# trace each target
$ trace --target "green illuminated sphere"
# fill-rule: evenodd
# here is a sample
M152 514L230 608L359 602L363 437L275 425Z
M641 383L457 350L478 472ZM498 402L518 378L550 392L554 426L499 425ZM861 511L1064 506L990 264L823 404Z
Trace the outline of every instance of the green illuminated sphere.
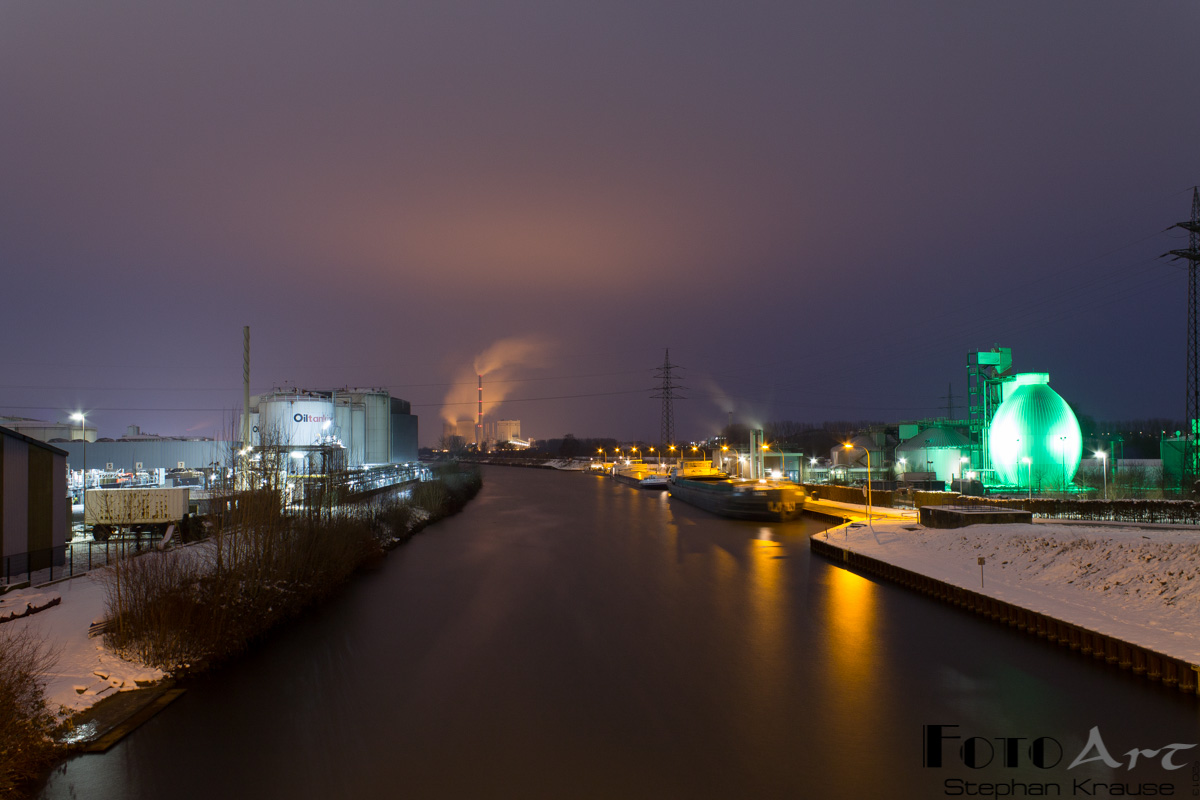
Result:
M1045 490L1061 489L1072 480L1079 466L1082 452L1082 436L1077 418L1067 403L1048 384L1048 375L1044 373L1027 373L1014 376L1014 380L1004 386L1004 399L993 418L989 433L989 453L992 467L997 470L997 481L1006 484Z

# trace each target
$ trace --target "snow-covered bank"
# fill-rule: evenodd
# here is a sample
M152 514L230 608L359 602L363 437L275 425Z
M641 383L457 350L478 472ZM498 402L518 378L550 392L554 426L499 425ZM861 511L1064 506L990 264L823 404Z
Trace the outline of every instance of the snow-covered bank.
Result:
M1192 663L1200 663L1200 532L1194 528L1166 530L1059 524L976 525L957 529L928 529L910 522L876 520L871 528L857 523L833 529L814 537L878 560ZM984 557L982 588L978 557Z
M30 616L4 623L5 627L27 627L51 644L58 656L53 670L44 676L46 680L45 696L50 710L64 708L71 712L82 710L116 692L138 688L162 679L165 675L161 670L126 661L105 648L100 637L91 638L87 635L92 623L102 620L105 614L105 589L102 569L86 575L54 584L49 590L61 597L59 604ZM36 589L12 591L4 595L5 601L19 604L27 599L44 598L48 589Z

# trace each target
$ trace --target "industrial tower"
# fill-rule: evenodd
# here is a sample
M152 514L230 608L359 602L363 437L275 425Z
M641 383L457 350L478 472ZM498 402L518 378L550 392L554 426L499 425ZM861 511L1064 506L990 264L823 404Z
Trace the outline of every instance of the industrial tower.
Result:
M669 362L669 347L665 352L664 364L656 370L656 377L660 379L661 383L651 398L662 398L661 439L659 444L666 446L675 444L674 432L673 399L687 399L681 395L676 394L677 390L685 387L675 385L672 370L680 367Z
M1186 380L1185 424L1187 428L1184 438L1181 489L1186 493L1190 493L1200 473L1197 421L1200 416L1200 332L1198 328L1198 266L1200 262L1200 189L1194 186L1191 217L1190 221L1179 223L1175 226L1189 231L1189 247L1185 250L1171 250L1170 254L1188 261Z

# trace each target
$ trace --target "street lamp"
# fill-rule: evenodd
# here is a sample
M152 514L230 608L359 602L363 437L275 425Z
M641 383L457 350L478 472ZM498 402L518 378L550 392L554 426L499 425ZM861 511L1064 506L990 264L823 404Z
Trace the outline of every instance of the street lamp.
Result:
M1060 446L1060 454L1062 466L1062 487L1064 499L1067 496L1067 486L1065 466L1065 458L1066 436L1059 436Z
M727 474L733 474L732 470L729 469L727 465L729 460L728 451L729 453L729 448L727 444L721 446L722 454L723 452L721 463L722 469L726 471ZM740 479L740 459L738 459L738 476Z
M866 498L867 502L866 509L868 525L873 529L871 522L871 488L870 465L870 453L868 447L862 446L867 458L867 475ZM855 446L851 443L845 443L844 448L852 451Z
M1029 499L1032 499L1032 488L1031 465L1031 459L1028 457L1023 457L1022 462L1027 466L1027 479L1028 495ZM1018 483L1019 481L1019 472L1018 474Z
M780 474L782 479L786 480L786 458L781 449L773 448L768 444L763 443L762 448L765 451L769 451L773 449L781 456L781 463Z
M83 463L81 473L81 504L83 512L83 518L81 529L86 536L86 442L86 424L85 426L86 415L83 411L71 414L71 418L80 422L81 430L81 437L83 441Z
M1104 499L1107 500L1107 453L1104 451L1099 451L1094 454L1102 460L1102 471L1104 483Z

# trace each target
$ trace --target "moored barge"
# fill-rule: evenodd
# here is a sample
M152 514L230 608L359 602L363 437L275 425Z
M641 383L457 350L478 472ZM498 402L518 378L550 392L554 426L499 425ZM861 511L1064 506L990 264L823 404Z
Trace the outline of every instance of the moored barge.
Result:
M805 496L802 488L792 483L763 480L738 480L700 481L674 476L670 482L669 491L671 496L689 504L718 515L731 518L767 522L792 520L800 516L803 509Z

